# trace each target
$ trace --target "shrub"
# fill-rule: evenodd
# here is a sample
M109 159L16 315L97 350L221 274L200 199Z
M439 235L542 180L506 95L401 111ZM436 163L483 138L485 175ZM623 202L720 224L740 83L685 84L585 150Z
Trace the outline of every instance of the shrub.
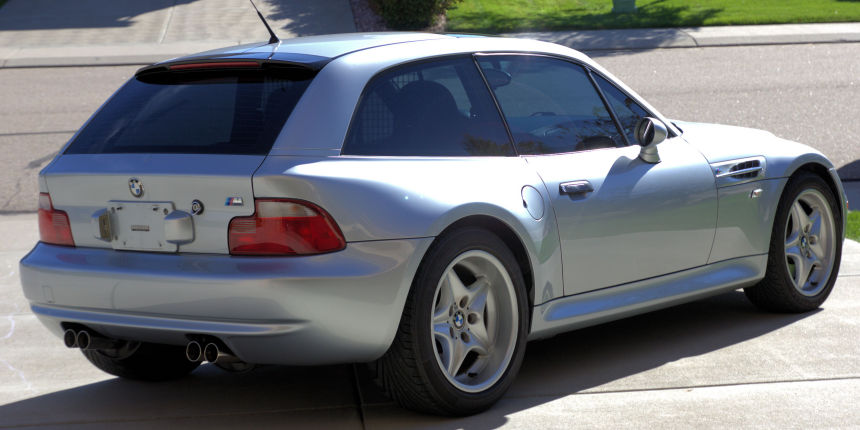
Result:
M425 29L434 24L438 16L442 14L460 0L372 0L377 11L386 22L387 26L395 30L418 30Z

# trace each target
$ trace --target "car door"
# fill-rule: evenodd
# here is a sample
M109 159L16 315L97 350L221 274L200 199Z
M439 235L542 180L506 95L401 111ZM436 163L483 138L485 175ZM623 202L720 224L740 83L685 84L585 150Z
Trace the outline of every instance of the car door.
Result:
M632 99L606 80L581 65L557 58L534 55L482 55L477 58L485 73L496 76L500 70L510 76L510 80L488 79L509 126L518 151L539 173L549 192L559 229L563 263L564 293L568 295L614 286L683 270L706 264L714 238L717 209L717 196L712 172L703 156L679 137L671 137L657 147L662 161L653 165L638 158L640 147L632 142L635 123L648 113Z

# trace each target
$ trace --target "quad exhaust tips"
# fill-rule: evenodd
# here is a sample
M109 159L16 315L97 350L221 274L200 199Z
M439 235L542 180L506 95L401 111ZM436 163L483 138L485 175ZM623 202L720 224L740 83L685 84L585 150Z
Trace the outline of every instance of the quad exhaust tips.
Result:
M240 359L219 346L217 343L211 341L202 343L195 340L190 340L186 346L186 358L192 362L208 362L220 365L225 365L235 363L241 363Z
M66 347L71 348L79 348L83 350L105 350L116 349L120 342L116 340L103 337L99 335L92 333L85 329L77 331L73 329L68 329L64 331L63 340Z
M211 363L219 365L227 365L235 363L241 363L240 359L232 354L219 348L217 344L209 342L205 347L203 354L205 360Z

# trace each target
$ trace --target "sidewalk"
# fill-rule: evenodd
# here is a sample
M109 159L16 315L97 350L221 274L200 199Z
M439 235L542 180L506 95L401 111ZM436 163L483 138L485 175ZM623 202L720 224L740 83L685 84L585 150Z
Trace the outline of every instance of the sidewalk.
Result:
M63 1L59 0L9 0L0 10L0 68L117 65L142 65L192 53L226 46L268 40L268 34L248 2L244 0L96 0ZM559 43L582 51L814 43L860 42L860 23L830 23L716 27L511 33L504 36L533 38ZM354 32L355 26L349 0L258 0L258 6L281 39L318 34Z
M0 67L78 66L93 65L147 64L174 57L221 47L268 40L268 33L247 0L79 0L72 1L52 0L9 0L0 9ZM279 37L284 38L318 34L354 32L355 28L349 0L257 0L257 5Z

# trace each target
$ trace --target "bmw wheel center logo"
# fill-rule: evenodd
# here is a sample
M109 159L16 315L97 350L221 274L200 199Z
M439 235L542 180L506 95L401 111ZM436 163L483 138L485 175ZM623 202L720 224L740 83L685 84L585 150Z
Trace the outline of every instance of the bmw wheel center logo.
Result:
M133 196L138 198L142 196L144 192L143 186L141 182L138 178L129 178L128 184L130 192Z

